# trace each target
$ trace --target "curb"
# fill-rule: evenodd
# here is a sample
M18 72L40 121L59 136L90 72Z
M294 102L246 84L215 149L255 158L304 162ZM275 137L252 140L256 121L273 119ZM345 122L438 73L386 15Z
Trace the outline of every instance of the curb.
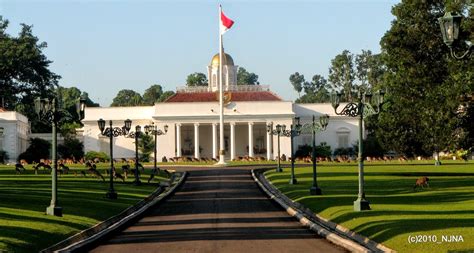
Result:
M263 175L263 172L269 169L254 169L252 172L252 176L261 189L273 200L286 210L288 214L298 219L300 223L312 230L329 241L352 252L364 253L371 252L396 252L395 250L391 249L364 236L358 234L344 227L315 214L309 209L297 202L294 202L283 194L270 183L266 179Z
M175 173L176 176L171 178L172 181L169 187L164 188L161 184L154 192L144 199L132 206L128 208L119 214L108 219L92 227L82 231L52 246L40 251L40 253L61 252L84 252L85 249L111 233L119 229L124 225L144 213L151 207L165 200L170 195L174 193L176 189L182 185L187 176L187 172Z

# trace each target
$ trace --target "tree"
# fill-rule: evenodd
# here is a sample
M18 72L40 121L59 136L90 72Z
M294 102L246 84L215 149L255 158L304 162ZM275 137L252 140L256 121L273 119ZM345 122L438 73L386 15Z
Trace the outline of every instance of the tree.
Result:
M64 159L72 159L77 161L78 160L84 157L84 153L83 149L84 147L82 142L77 139L73 138L65 138L64 143L65 144L59 144L58 147L58 156Z
M80 124L79 116L77 112L77 104L82 95L86 100L86 106L91 107L98 107L99 105L95 103L88 97L88 93L84 92L81 92L81 90L75 87L68 88L59 86L55 91L58 97L59 101L59 106L58 104L59 109L65 110L68 114L68 118L64 118L63 121L70 123L75 123Z
M87 92L82 92L81 98L82 96L86 101L86 106L91 107L100 107L100 105L99 104L92 101L89 96Z
M142 100L143 105L153 105L160 100L160 98L163 94L163 90L161 85L156 84L151 86L146 90L145 91L143 95L143 102Z
M296 91L297 89L304 90L304 95L299 97L295 102L298 103L321 103L330 101L330 95L327 89L327 80L323 76L319 75L314 75L311 82L306 82L304 76L299 74L300 73L296 72L290 76L290 81L293 85Z
M289 77L290 82L293 86L296 91L298 92L298 96L301 97L301 93L303 86L303 85L305 82L305 80L304 75L301 75L297 72L293 73L295 74L290 75L290 79Z
M245 68L241 67L240 66L237 72L237 85L252 85L259 84L258 81L258 75L257 75L254 73L248 72Z
M38 118L32 105L36 97L46 97L57 85L60 76L50 71L49 66L52 62L43 54L43 50L48 46L45 42L39 42L39 39L33 35L32 26L21 24L21 30L17 37L10 36L6 31L9 22L0 17L0 96L3 101L3 105L6 109L18 111L28 117L33 126L38 125ZM43 129L48 127L43 124Z
M29 141L30 145L26 150L26 151L20 154L18 158L18 160L22 160L23 159L30 163L35 162L39 162L41 158L42 159L48 159L50 155L50 151L51 143L45 140L38 138L31 138Z
M296 102L303 103L321 103L330 102L330 98L331 98L330 94L328 90L328 86L327 81L323 76L319 75L314 75L311 82L305 82L303 83L303 87L305 94L305 95L298 99L297 100Z
M138 147L141 153L139 160L143 162L147 162L150 161L150 156L154 151L154 139L153 135L150 135L142 134L139 139L138 143Z
M344 97L345 101L351 100L352 96L353 89L355 76L353 65L354 65L353 60L353 55L348 50L344 50L341 54L337 55L331 62L331 66L329 69L329 81L332 85L332 88L338 90L344 90Z
M170 97L176 94L174 93L176 92L170 91L165 91L160 97L158 101L156 102L162 102L166 100Z
M385 70L380 54L374 54L369 50L362 50L362 52L355 56L355 61L356 69L355 73L357 78L360 83L360 86L366 89L374 88L378 88L382 82L383 77Z
M140 106L142 103L142 98L140 94L132 90L126 89L122 89L124 90L120 90L114 99L111 105L112 107L123 106Z
M195 72L195 73L188 75L186 81L186 85L189 86L206 86L208 85L208 81L205 74L203 73Z
M460 100L461 104L458 108L458 117L460 121L456 134L460 140L456 148L465 150L474 151L474 70L472 66L474 66L474 56L471 52L471 55L461 61L450 59L448 66L450 74L450 81L460 86L461 92ZM453 50L456 52L464 52L467 48L467 42L474 41L474 10L471 6L470 10L465 12L468 1L449 1L446 7L447 11L455 11L455 12L469 15L463 19L459 36L459 41L453 44Z
M444 0L434 0L432 1L403 1L393 7L392 12L396 18L392 23L392 27L384 36L381 41L383 59L387 69L384 85L388 91L387 96L388 101L379 117L376 132L377 137L387 149L396 151L409 156L431 154L435 151L444 150L458 141L456 134L459 121L457 114L459 106L459 97L462 93L461 88L463 84L452 79L448 66L452 60L449 56L448 50L441 38L437 18L444 14Z

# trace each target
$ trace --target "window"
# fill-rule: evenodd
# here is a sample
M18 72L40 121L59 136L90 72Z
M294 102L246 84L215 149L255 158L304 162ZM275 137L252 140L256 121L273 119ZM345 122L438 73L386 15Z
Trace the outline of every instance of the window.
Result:
M337 144L338 148L348 148L349 146L349 139L350 131L348 128L342 127L343 128L339 128L336 133L338 142Z
M110 152L109 137L104 136L100 135L99 136L98 140L99 144L99 150L102 152L108 153Z

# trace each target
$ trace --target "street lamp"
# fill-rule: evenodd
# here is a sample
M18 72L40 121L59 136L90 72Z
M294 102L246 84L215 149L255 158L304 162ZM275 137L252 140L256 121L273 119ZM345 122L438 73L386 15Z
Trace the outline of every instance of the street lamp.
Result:
M105 128L105 120L99 118L98 122L98 126L101 134L103 136L109 137L110 147L110 163L111 161L110 168L110 187L107 193L106 192L106 197L110 199L117 199L117 193L114 189L113 182L114 167L113 150L113 137L124 136L128 134L131 127L132 121L128 119L124 121L124 125L122 128L118 127L112 127L112 120L109 120L109 127Z
M281 172L283 171L281 167L280 158L280 136L284 136L283 133L284 131L285 133L286 126L284 125L277 124L274 130L273 127L273 123L272 123L268 125L267 126L267 132L271 134L272 135L276 135L277 137L277 158L278 156L277 163L278 161L277 166L276 172Z
M154 171L157 171L157 136L164 135L167 133L168 129L168 125L165 125L164 127L164 131L163 131L157 128L159 127L153 124L155 123L153 121L151 125L147 125L144 127L146 135L153 134L154 136Z
M53 165L52 178L52 195L51 199L50 206L47 207L46 212L47 215L62 216L62 207L58 206L57 189L57 172L58 168L57 159L57 128L61 119L67 118L71 117L67 111L58 109L58 100L56 96L51 99L45 98L39 98L35 99L34 103L36 112L41 120L44 120L51 123L52 127L52 153L51 157ZM78 107L84 107L80 105L84 104L85 107L85 101L82 97L79 101ZM84 114L79 113L80 120Z
M81 96L78 103L76 103L76 109L77 113L79 116L79 120L81 120L85 118L85 112L86 102L86 98L82 96Z
M134 138L135 142L135 166L134 177L135 175L134 185L141 185L141 182L139 176L139 168L138 163L139 165L138 148L138 142L141 135L142 134L140 125L137 125L135 128L135 132L131 132L125 137L130 138Z
M0 127L0 150L3 150L3 142L2 142L4 131L4 127Z
M444 16L439 18L438 19L444 43L449 47L452 57L459 60L464 58L470 54L473 45L471 41L465 41L467 46L466 50L463 54L459 56L454 52L452 47L455 42L459 40L459 35L460 27L462 19L462 16L457 14L453 12L446 12ZM471 6L472 8L472 3Z
M366 210L370 210L370 206L368 202L365 197L364 186L364 172L363 167L364 167L362 154L363 152L363 122L364 118L380 113L383 102L384 95L384 91L380 90L373 98L372 94L368 91L364 92L360 89L358 93L357 102L349 102L340 112L336 112L339 105L342 94L339 92L332 96L332 105L337 115L343 115L351 117L359 117L359 140L358 159L359 169L358 173L359 183L359 188L358 199L354 203L354 210L357 211ZM374 99L375 109L371 104Z
M297 180L295 176L294 167L295 158L294 155L295 155L294 150L294 137L299 136L301 132L301 128L300 119L299 117L295 117L289 130L283 131L283 135L287 137L290 137L290 142L291 162L291 177L289 183L290 184L297 184Z
M306 132L310 131L312 134L312 153L313 175L313 183L311 188L310 189L310 194L313 195L321 195L322 193L321 189L319 188L317 184L316 163L316 152L315 137L317 132L320 132L325 130L328 124L329 119L329 115L325 114L325 115L320 116L320 122L318 123L315 122L315 116L313 115L312 119L312 123L307 123L302 126L301 131L302 132Z

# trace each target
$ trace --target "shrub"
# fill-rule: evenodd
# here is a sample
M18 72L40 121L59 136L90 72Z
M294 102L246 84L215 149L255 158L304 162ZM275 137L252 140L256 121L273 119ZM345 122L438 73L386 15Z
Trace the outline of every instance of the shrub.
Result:
M295 152L295 156L296 158L301 157L311 156L312 148L310 145L301 145L303 146L299 146L297 151Z
M20 154L18 158L18 160L22 160L23 159L30 163L35 162L39 162L41 158L42 159L48 159L50 155L50 151L51 145L48 141L38 138L33 138L29 140L30 144L30 145L26 150L26 151Z
M322 142L320 145L316 146L316 153L317 157L330 157L332 153L331 146L327 145L327 143L326 142Z
M326 142L322 142L321 144L316 146L316 156L319 157L330 157L332 153L331 148ZM298 149L295 153L295 158L302 157L312 156L312 146L308 145L303 145L298 147Z
M102 162L110 160L109 156L104 152L90 151L85 154L85 159L88 160L93 160L97 158L98 159Z
M2 150L0 150L0 163L5 163L5 160L6 162L9 158L8 153L6 151Z
M82 142L75 138L65 138L64 143L65 144L62 144L58 145L58 154L60 158L67 159L67 158L72 159L78 159L84 157L83 144Z
M353 148L349 147L350 148L339 148L335 149L333 154L335 155L333 156L354 156L355 153Z
M142 162L149 162L151 153L154 151L154 140L153 135L147 135L142 133L139 140L138 144L139 150L141 153L139 157L139 160Z
M456 157L461 159L465 161L469 160L468 159L468 156L470 152L470 150L465 150L461 149L456 151Z

